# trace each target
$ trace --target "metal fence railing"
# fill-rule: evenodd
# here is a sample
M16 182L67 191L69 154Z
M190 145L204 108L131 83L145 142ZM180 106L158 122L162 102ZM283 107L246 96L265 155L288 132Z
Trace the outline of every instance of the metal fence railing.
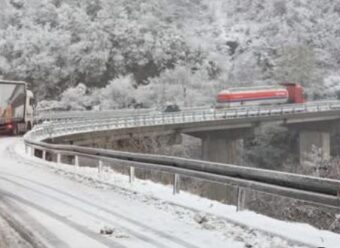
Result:
M309 113L327 113L331 116L340 116L340 101L326 101L292 105L266 106L259 106L218 110L214 109L209 109L162 114L153 113L122 116L104 116L96 118L68 118L57 121L49 121L37 126L24 136L26 150L29 154L36 155L38 150L41 158L46 159L46 154L55 154L57 164L62 161L63 156L72 156L76 166L80 166L79 158L91 158L96 160L99 168L106 161L115 161L129 168L131 182L134 176L134 168L140 168L171 173L174 175L174 192L178 192L180 178L186 176L206 180L211 182L235 185L241 189L249 189L333 207L340 208L340 181L281 172L236 166L203 161L153 155L130 153L83 147L67 145L57 145L44 143L44 139L80 133L116 129L124 129L134 127L142 128L147 126L168 125L187 123L206 122L208 126L211 121L224 121L257 117L257 119L278 117L283 118L288 115L292 116Z
M56 137L76 133L115 129L119 128L142 127L147 126L168 125L186 123L196 123L205 121L207 122L212 121L238 119L244 119L257 117L259 121L262 119L274 117L283 117L290 115L297 115L306 113L325 112L335 113L340 110L340 101L325 101L321 102L314 102L302 104L292 104L272 106L256 106L240 108L220 109L209 108L190 111L169 113L157 113L151 112L147 114L136 113L129 115L111 115L107 114L93 116L90 112L88 118L85 111L82 118L71 118L72 112L68 117L55 120L45 119L46 121L32 132L25 135L26 139L45 139L51 137Z
M106 150L102 149L80 147L68 145L58 145L48 144L41 142L32 142L26 141L26 146L27 152L33 155L37 151L41 151L41 158L45 160L47 153L54 154L56 158L56 163L61 163L63 156L73 157L74 165L79 167L80 158L89 158L97 161L97 166L99 171L104 162L115 162L128 168L130 173L130 181L133 181L135 168L152 170L174 174L174 193L179 192L180 188L180 181L182 177L188 177L200 179L215 183L234 185L243 190L253 190L309 202L316 204L339 208L340 210L340 181L335 180L301 175L255 168L251 168L225 164L174 157L142 154ZM114 168L115 163L110 165Z

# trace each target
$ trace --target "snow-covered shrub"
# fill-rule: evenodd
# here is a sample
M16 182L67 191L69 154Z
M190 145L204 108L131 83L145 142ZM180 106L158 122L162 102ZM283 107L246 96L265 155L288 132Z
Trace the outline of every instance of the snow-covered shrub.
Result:
M149 85L145 87L153 94L153 100L158 107L163 106L168 102L174 103L183 107L205 105L214 102L214 96L216 93L216 89L217 81L210 80L208 73L204 68L196 71L186 66L177 66L172 70L168 69L161 73L159 77L154 78L149 81Z
M105 87L100 89L96 89L93 93L91 97L94 101L98 102L98 104L102 110L112 109L127 108L133 107L135 100L134 98L136 90L135 82L132 76L128 75L129 76L122 76L118 78L111 80Z
M296 148L297 138L295 133L290 131L285 128L270 124L267 124L256 130L256 136L245 139L244 143L245 149L243 150L244 154L244 159L247 164L258 167L263 168L278 170L290 170L293 168L284 168L285 163L290 160L290 166L292 166L292 161L296 161L297 157Z
M273 5L274 13L280 16L282 16L286 14L287 12L287 1L285 0L275 0L277 1L273 1Z
M86 97L87 88L84 84L80 83L76 87L72 87L64 91L61 95L61 103L69 110L84 110L88 107L90 107L91 106L86 106L87 102L86 100L87 96Z
M323 94L322 97L325 98L327 98L340 99L340 75L333 75L326 77L324 80L324 90L320 92L324 93Z
M314 84L319 83L317 74L316 73L316 58L313 49L309 46L298 44L294 45L284 46L280 51L281 57L277 60L274 71L275 77L279 82L298 82L302 84L306 89L312 92L317 85Z
M15 8L20 9L24 7L26 3L26 0L10 0L9 3Z
M36 111L54 111L63 110L67 110L67 106L65 106L62 102L54 100L41 100L43 101L39 101L36 108Z

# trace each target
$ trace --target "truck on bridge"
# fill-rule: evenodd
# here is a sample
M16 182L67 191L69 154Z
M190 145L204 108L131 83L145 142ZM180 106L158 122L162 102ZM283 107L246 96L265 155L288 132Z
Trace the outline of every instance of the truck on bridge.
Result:
M0 133L5 133L12 134L16 135L20 133L24 133L32 128L33 124L33 115L34 97L32 92L28 88L28 83L21 81L16 81L0 80Z
M297 83L281 83L280 85L272 86L264 86L248 87L232 88L219 92L217 96L217 106L215 106L219 108L228 107L233 107L255 105L262 105L285 104L289 103L298 104L304 102L303 89L301 85Z

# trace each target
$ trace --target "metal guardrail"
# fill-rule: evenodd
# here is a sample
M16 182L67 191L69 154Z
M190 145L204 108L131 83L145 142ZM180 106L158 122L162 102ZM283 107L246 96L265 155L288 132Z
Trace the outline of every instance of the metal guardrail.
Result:
M58 137L74 133L78 133L125 128L152 126L203 122L204 121L212 121L236 119L245 119L255 117L262 118L274 116L297 115L307 113L330 111L340 111L340 101L325 101L323 102L314 102L302 104L291 104L275 106L254 106L241 108L219 109L208 109L183 112L165 113L152 113L140 115L138 113L131 116L112 116L105 114L100 117L96 117L89 115L89 117L80 119L68 118L55 121L46 122L39 126L34 131L27 134L25 139L45 139L53 137Z
M116 116L125 117L129 116L149 114L149 113L155 111L152 109L129 109L125 110L116 110L94 111L36 111L35 116L35 122L40 123L41 121L48 120L53 121L78 119L78 120L82 119L101 118L109 116Z
M36 111L35 116L35 121L38 123L45 120L51 120L55 121L69 119L79 119L77 120L84 119L100 118L115 117L122 117L137 116L161 114L164 113L160 110L155 108L145 108L143 109L128 109L120 110L122 109L113 110L93 111L95 110L87 111L52 111L46 110ZM201 107L193 107L195 108L189 107L181 108L181 113L185 113L209 109L209 106L203 106Z
M46 159L46 152L56 154L57 162L61 163L61 156L74 156L75 165L79 167L79 157L93 158L97 160L99 171L104 161L116 161L130 168L130 179L132 182L134 175L134 168L140 168L174 173L174 193L178 191L179 182L182 175L206 180L217 183L237 185L240 189L248 188L254 190L333 207L340 208L340 181L266 170L194 160L172 157L130 153L65 145L56 145L44 143L44 139L78 133L89 132L101 130L120 129L135 127L175 124L193 122L224 120L242 118L280 116L305 113L332 111L339 113L340 107L340 101L326 101L303 104L274 106L262 106L219 110L211 109L203 111L199 110L185 113L158 114L121 117L111 117L79 120L69 119L61 121L46 123L38 126L24 137L27 152L33 155L35 150L42 150L42 158Z
M42 150L42 157L45 161L47 152L56 154L58 164L62 162L62 156L74 156L75 166L79 166L79 157L90 158L97 160L98 171L101 171L104 162L109 161L128 167L130 172L130 182L133 182L135 168L153 170L170 173L174 174L174 193L179 192L180 179L182 176L195 178L217 183L237 186L241 189L249 189L282 196L300 200L333 207L340 208L340 200L339 196L340 188L340 181L336 180L319 178L288 173L252 168L196 160L165 156L138 154L125 152L111 151L102 149L88 148L66 145L57 145L47 144L40 142L26 142L27 148L27 152L33 155L35 150Z

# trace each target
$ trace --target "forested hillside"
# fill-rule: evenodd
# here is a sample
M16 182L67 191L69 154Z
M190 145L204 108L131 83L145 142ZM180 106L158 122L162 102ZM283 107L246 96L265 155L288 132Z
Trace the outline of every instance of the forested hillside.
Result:
M27 80L32 83L32 87L39 99L65 99L78 108L90 108L94 106L109 108L151 106L170 101L187 106L213 103L216 92L222 88L239 85L274 84L280 81L298 81L304 85L310 98L335 97L340 80L338 69L340 62L340 1L328 0L323 1L307 0L144 0L48 0L40 1L8 0L8 8L2 8L0 32L0 74L3 78Z

